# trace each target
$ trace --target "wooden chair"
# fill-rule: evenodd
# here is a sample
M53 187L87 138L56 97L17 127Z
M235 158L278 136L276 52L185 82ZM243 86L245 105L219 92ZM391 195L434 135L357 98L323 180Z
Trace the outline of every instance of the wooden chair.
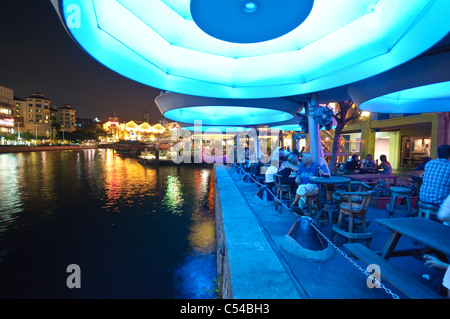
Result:
M371 186L361 181L350 181L348 185L348 191L349 193L356 192L366 192L370 190ZM354 203L362 204L362 196L358 196L354 195L356 196L342 196L342 201L347 201L349 198Z
M280 207L280 215L282 212L282 202L288 202L289 204L293 201L291 189L291 186L286 184L281 184L281 180L282 176L278 174L274 174L273 176L275 185L277 190L276 195L277 200L276 201L276 205L275 207L277 211L278 209L278 204Z
M338 234L347 238L349 243L351 243L353 239L365 239L368 247L372 237L372 233L367 232L367 227L365 217L368 207L370 199L371 191L365 192L345 192L341 194L345 201L340 202L340 209L338 221L337 225L332 227L332 228L335 233L334 241L336 241ZM355 232L355 217L361 219L362 232ZM348 216L348 228L349 229L345 230L341 228L344 220L344 216ZM352 199L352 197L356 197L361 199L361 203L355 203Z
M361 181L352 181L348 183L349 191L350 192L363 192L367 191L371 189L371 186Z
M436 217L439 209L439 207L429 204L419 201L418 206L418 217L422 217L428 219L433 216Z
M259 167L260 166L254 165L252 165L251 168L251 174L254 179L258 182L257 185L259 187L263 184L265 184L265 177L264 175L260 175L260 172L257 171Z

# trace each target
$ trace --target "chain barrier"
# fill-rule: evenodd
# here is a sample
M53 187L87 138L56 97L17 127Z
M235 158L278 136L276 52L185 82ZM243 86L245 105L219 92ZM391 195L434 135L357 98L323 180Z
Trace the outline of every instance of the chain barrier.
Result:
M371 274L366 270L359 266L354 259L346 254L329 239L317 226L312 218L308 218L311 225L327 242L333 248L349 262L372 281L376 285L381 288L389 295L394 299L400 299L398 295L394 293ZM296 216L299 216L290 210L290 207L277 198L277 197L270 189L266 188L266 189L273 197L275 201L286 208L290 212ZM240 165L240 171L244 174L248 174L251 179L257 184L261 186L265 185L255 180L251 173L246 172Z

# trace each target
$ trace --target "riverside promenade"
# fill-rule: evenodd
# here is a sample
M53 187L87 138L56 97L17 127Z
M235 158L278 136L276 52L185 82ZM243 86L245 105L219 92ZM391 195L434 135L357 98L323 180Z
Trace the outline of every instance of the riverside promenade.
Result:
M63 146L56 145L52 146L0 146L0 153L16 153L25 152L48 151L55 151L72 150L95 149L99 148L98 147L97 145L73 145Z
M387 282L380 282L394 294L382 288L368 288L367 277L363 272L368 266L359 261L355 261L342 247L343 239L336 241L336 256L330 260L322 262L313 262L304 260L281 249L281 242L299 217L283 207L282 213L276 210L274 202L263 202L255 196L258 188L256 183L243 182L243 174L238 174L231 166L215 165L216 193L216 234L218 249L218 276L223 279L223 298L274 299L393 299L393 295L405 300L407 297ZM395 257L389 261L403 269L410 275L432 289L436 289L442 279L438 271L429 268L420 261L412 257ZM388 229L376 223L373 219L388 218L388 210L369 208L366 218L369 222L368 231L374 234L369 248L380 252L390 234ZM417 243L407 238L401 238L397 248L406 248L417 247ZM318 222L317 226L324 236L330 238L330 224ZM406 217L400 213L394 217Z

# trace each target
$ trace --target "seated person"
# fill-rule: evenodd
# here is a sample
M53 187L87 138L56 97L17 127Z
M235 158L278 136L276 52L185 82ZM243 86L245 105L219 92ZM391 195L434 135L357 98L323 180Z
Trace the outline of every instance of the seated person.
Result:
M381 163L379 164L377 168L379 171L379 173L387 175L392 175L392 168L390 164L387 160L387 159L386 155L381 155L380 158Z
M416 171L423 171L425 169L425 165L430 161L433 159L430 157L424 157L422 163L421 163L413 170ZM419 178L412 176L413 183L414 182L418 182L419 180Z
M421 163L413 170L417 171L426 169L425 168L425 165L430 161L433 159L430 157L424 157L422 163Z
M296 182L299 184L297 188L295 197L294 201L291 205L291 209L296 206L300 207L302 210L306 202L306 197L317 194L319 189L317 185L308 181L311 176L317 176L319 169L319 165L315 162L314 162L311 154L303 154L302 158L302 162L299 166L297 173Z
M329 169L329 164L324 157L320 157L319 162L318 175L321 176L330 176L331 174L330 167Z
M298 158L294 155L291 154L286 161L282 163L280 169L279 167L278 174L282 175L281 180L281 184L292 184L295 182L295 178L291 175L296 172L299 168L298 163Z
M270 190L273 190L273 188L275 185L273 175L277 173L278 171L279 165L279 161L277 160L272 160L271 163L270 167L266 170L265 175L265 182L267 186Z
M438 158L434 160L429 161L425 166L422 185L420 190L419 197L420 201L429 204L439 207L444 201L450 193L450 145L442 145L437 149Z
M377 165L376 166L376 162L373 159L372 155L370 154L368 154L364 160L362 162L362 166L368 168L373 168L375 169Z
M360 168L361 166L360 162L357 155L356 154L352 156L351 159L346 162L343 169L344 170L344 174L355 174L355 170Z
M254 164L251 164L253 168L253 173L258 177L262 177L264 174L261 173L261 169L264 165L262 161L260 160L258 160L258 162Z

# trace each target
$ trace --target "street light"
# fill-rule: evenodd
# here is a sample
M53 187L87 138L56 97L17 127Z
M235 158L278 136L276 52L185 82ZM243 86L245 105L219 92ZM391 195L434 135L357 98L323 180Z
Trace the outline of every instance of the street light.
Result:
M20 124L21 123L17 122L18 128L17 133L18 131L18 138L19 142L21 138L20 135L20 127L19 129Z
M37 147L37 126L39 125L35 124L34 127L35 125L35 143Z

